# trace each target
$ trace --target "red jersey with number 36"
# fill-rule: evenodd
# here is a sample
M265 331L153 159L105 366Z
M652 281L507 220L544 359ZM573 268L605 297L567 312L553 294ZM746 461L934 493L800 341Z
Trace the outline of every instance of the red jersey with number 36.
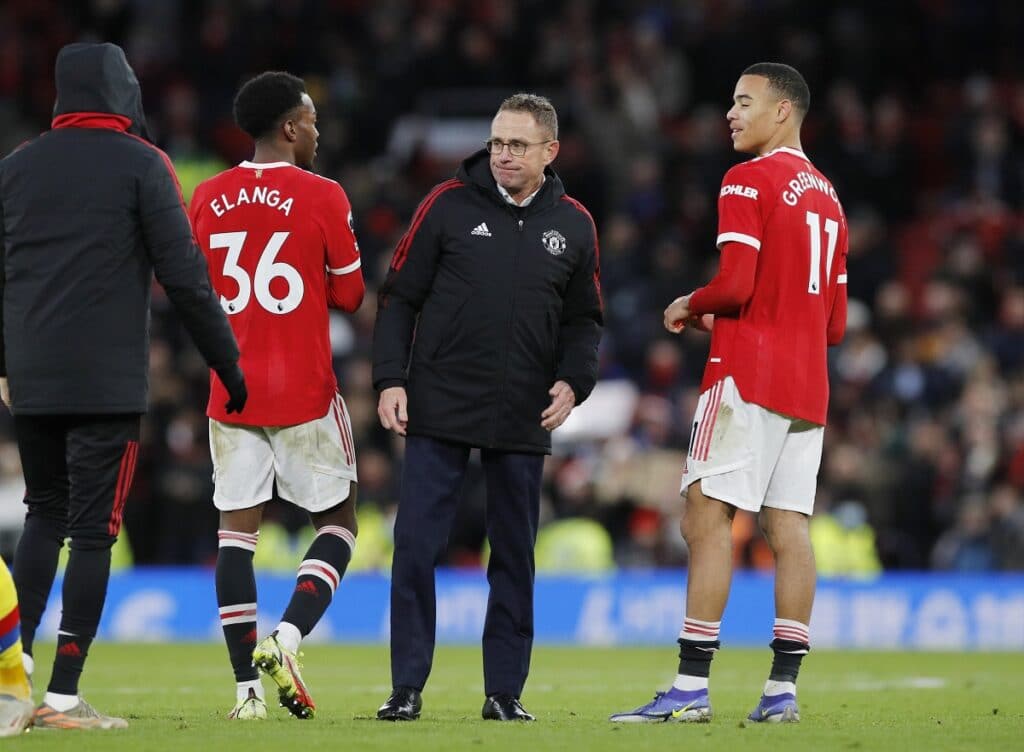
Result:
M732 376L743 399L788 416L825 425L829 392L827 365L827 330L834 308L845 316L847 237L847 221L833 186L800 151L784 147L730 168L723 181L718 202L719 219L718 248L733 241L753 247L758 253L753 294L736 315L715 316L709 357L701 387L702 392L726 376Z
M337 390L329 336L328 306L354 311L362 300L364 290L358 246L353 232L350 204L340 184L285 162L260 164L245 162L198 185L189 206L193 230L207 260L212 284L236 336L242 354L239 363L245 376L249 397L243 412L229 415L223 409L229 395L213 372L207 414L218 421L263 426L293 425L324 417Z

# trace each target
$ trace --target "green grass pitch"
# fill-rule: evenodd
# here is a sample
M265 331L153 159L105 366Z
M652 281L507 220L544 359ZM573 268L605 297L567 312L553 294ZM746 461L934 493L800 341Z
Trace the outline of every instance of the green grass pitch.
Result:
M95 644L81 688L85 697L103 711L129 718L128 731L31 731L20 739L7 741L11 749L82 750L214 750L220 752L267 750L480 750L513 752L631 750L900 750L1024 750L1024 653L887 653L814 651L805 661L799 682L802 722L796 726L751 725L743 719L756 703L770 660L770 650L723 649L714 659L711 689L715 717L710 724L623 725L607 723L607 714L642 704L674 678L676 658L672 645L658 648L609 648L543 647L535 648L532 673L522 700L539 719L535 724L505 724L481 721L482 675L479 647L439 647L420 721L395 725L374 720L374 713L389 691L388 652L384 646L310 644L305 650L303 674L319 707L316 719L301 722L274 706L268 722L230 722L223 718L233 703L234 687L224 647L216 644L124 645ZM52 644L37 647L37 700L41 697L53 652Z

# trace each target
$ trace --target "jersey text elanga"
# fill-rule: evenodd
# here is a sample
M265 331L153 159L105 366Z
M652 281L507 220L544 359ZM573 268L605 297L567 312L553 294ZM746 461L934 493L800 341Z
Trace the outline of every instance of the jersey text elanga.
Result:
M219 218L238 207L251 204L261 204L278 210L289 216L295 200L291 197L283 198L279 190L265 186L255 186L248 189L240 187L237 193L227 194L223 193L209 202L210 209Z

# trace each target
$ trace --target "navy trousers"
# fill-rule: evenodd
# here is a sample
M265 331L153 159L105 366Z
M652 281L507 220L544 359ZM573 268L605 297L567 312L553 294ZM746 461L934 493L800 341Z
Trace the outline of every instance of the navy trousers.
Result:
M435 641L436 613L435 568L446 547L471 447L420 436L407 437L399 506L395 526L395 543L391 587L391 666L393 687L411 687L422 691L431 670ZM487 574L490 590L482 641L485 693L520 696L528 674L533 640L534 546L537 534L543 455L480 450L486 482L486 528L491 550Z

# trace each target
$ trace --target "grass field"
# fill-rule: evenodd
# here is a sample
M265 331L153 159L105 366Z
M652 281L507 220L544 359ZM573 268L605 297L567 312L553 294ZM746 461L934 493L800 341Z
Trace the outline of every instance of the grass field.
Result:
M98 644L93 648L81 692L101 710L129 718L128 731L86 732L33 731L9 745L49 750L215 750L221 752L303 749L400 750L473 750L522 752L641 749L681 750L929 750L1024 750L1024 654L815 652L807 658L800 679L801 724L788 726L763 726L743 721L757 700L770 658L770 650L724 650L715 657L711 688L715 719L708 725L622 725L607 723L607 714L641 704L672 681L676 663L673 649L544 647L535 649L532 674L522 700L539 721L533 724L503 724L479 719L483 699L479 648L441 647L424 698L423 718L414 723L394 724L375 721L373 713L389 692L388 653L384 646L309 645L303 674L320 708L314 721L298 721L276 706L267 722L232 723L224 719L234 700L234 687L223 646L211 644L135 645ZM54 646L41 644L36 651L39 684L44 685Z

